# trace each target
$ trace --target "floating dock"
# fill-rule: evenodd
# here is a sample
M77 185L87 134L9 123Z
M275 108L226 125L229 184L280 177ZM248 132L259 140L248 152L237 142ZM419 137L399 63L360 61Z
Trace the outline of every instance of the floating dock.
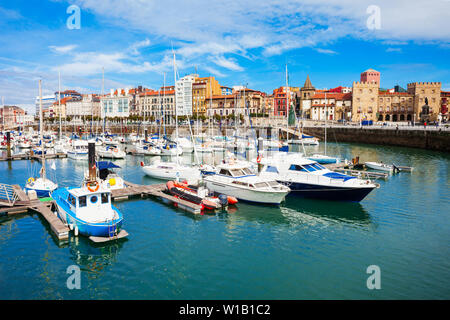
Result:
M29 153L24 153L22 154L14 154L10 156L11 157L5 156L0 158L0 161L24 160L41 160L43 156ZM67 154L63 153L55 153L53 154L45 154L45 159L66 158L67 158Z
M200 214L202 208L201 206L182 199L177 198L162 191L166 190L166 183L150 185L140 185L125 181L126 187L121 189L112 190L112 200L117 201L126 200L131 197L140 197L151 196L171 201L179 208L187 211L194 214Z

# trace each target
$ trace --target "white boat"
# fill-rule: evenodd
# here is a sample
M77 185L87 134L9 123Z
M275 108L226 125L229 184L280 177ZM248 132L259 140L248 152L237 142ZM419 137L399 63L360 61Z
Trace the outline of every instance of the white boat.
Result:
M103 147L99 147L97 150L97 154L102 158L117 159L125 159L126 157L126 153L120 149L118 145L107 145Z
M75 160L87 160L88 158L88 145L87 141L81 140L73 140L72 143L71 147L67 152L68 159L69 158Z
M230 196L232 196L240 200L256 203L279 205L290 191L290 189L274 180L258 176L254 173L250 166L247 162L239 161L232 161L217 166L217 173L205 176L204 180L206 187L210 190Z
M339 173L333 172L316 162L303 157L296 153L277 153L270 157L262 157L259 163L263 166L259 176L273 179L287 186L291 189L290 195L318 199L357 202L362 200L374 189L379 186L369 180L365 180Z
M307 159L318 162L320 164L325 164L340 163L340 159L336 157L326 156L328 155L316 154L311 155L313 156L308 156Z
M198 182L201 178L201 172L199 168L183 165L177 163L169 162L162 162L159 160L155 160L151 165L145 165L141 161L141 166L143 171L147 176L158 179L165 180L186 180L190 184L194 184Z
M376 170L391 172L391 174L394 170L394 165L390 165L382 163L376 162L365 162L365 164L368 168Z
M110 190L121 189L125 188L125 184L123 178L113 171L112 169L119 168L121 167L110 161L97 161L96 164L96 179L102 188ZM89 177L89 171L86 170L83 184L85 184L91 180Z
M144 155L148 155L153 156L161 155L161 149L153 145L146 143L140 143L135 146L135 150L136 154Z

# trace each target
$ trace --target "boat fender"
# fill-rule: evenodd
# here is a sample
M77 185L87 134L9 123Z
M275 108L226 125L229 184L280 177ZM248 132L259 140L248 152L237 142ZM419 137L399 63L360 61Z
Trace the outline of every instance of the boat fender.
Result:
M140 163L141 167L144 167L144 162L141 161Z
M77 236L78 236L79 231L77 226L75 226L74 231L74 235Z
M173 181L168 181L166 185L168 190L170 191L171 189L175 187L175 185Z
M33 177L31 177L28 179L28 183L30 184L35 181Z
M227 196L227 200L229 204L233 204L232 205L237 203L238 202L237 198L231 196Z
M222 207L223 207L228 205L228 197L226 195L222 194L221 193L218 197L220 203Z
M110 180L109 178L109 182L110 186L114 186L116 183L116 182L115 178L111 178Z

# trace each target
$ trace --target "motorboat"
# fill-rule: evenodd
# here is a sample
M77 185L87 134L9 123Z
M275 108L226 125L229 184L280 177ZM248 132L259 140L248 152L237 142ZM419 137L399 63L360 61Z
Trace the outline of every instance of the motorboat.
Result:
M316 154L311 155L313 156L308 156L307 159L314 161L315 161L320 164L328 164L339 163L340 161L340 159L336 157L326 156L328 155Z
M97 181L85 183L82 187L69 187L57 189L52 193L52 197L55 201L58 215L62 221L77 233L77 231L82 235L88 236L105 237L112 237L118 234L123 221L123 216L121 212L111 204L111 191L103 187Z
M223 163L217 166L217 173L208 175L204 177L204 181L207 188L218 193L222 193L236 198L240 200L256 203L279 205L290 191L289 188L279 183L273 179L262 177L255 174L249 163L242 161L236 161L232 160L226 163Z
M163 180L179 180L183 181L185 180L189 183L193 184L198 182L201 178L201 172L199 168L183 165L178 163L170 162L162 162L159 160L155 160L151 165L145 165L141 161L141 166L143 171L147 176L158 179Z
M167 190L169 193L177 198L182 199L187 201L201 206L202 210L214 210L220 208L224 208L230 205L235 205L238 201L236 198L222 194L217 195L213 194L207 189L201 186L200 187L188 185L187 183L174 181L170 181L166 183Z
M71 146L67 152L68 159L69 158L75 160L87 160L88 158L88 142L83 140L72 140L71 142Z
M295 139L289 140L289 144L297 145L312 146L319 145L319 139L313 136L309 136L302 134L302 135L301 139Z
M371 169L382 171L386 171L392 173L396 167L393 165L386 164L381 162L365 162L366 167L367 167Z
M258 164L262 165L260 176L273 179L287 186L291 189L290 195L297 196L330 200L357 202L362 200L373 190L379 186L371 181L361 179L351 176L331 171L315 161L303 157L297 154L285 153L277 153L270 157L263 157Z
M106 146L98 148L97 150L97 154L102 158L117 159L125 159L126 157L126 153L120 149L118 145L106 145Z

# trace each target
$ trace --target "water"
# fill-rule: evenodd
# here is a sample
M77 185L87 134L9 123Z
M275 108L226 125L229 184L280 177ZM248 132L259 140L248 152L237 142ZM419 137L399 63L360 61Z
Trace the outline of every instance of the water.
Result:
M449 299L450 257L450 223L449 154L406 148L328 143L328 155L340 154L349 159L359 155L361 161L381 161L415 167L414 173L400 173L378 183L382 185L359 204L299 199L289 199L279 208L239 203L236 211L226 214L196 216L175 209L170 205L149 199L121 202L114 204L125 214L124 228L131 234L126 241L96 247L83 237L71 238L66 244L58 245L45 222L37 215L26 214L0 219L0 299ZM55 177L60 186L79 184L88 165L68 159L56 159L48 162L56 161L57 172L48 169L49 175ZM27 161L0 162L1 182L23 185L34 167L37 172L40 163ZM128 156L126 160L114 161L123 168L117 171L128 181L147 184L156 182L142 175L139 163L145 158ZM74 264L81 267L81 290L68 290L66 268ZM381 290L367 290L368 265L378 265L381 270ZM321 146L308 149L315 152L323 150Z

